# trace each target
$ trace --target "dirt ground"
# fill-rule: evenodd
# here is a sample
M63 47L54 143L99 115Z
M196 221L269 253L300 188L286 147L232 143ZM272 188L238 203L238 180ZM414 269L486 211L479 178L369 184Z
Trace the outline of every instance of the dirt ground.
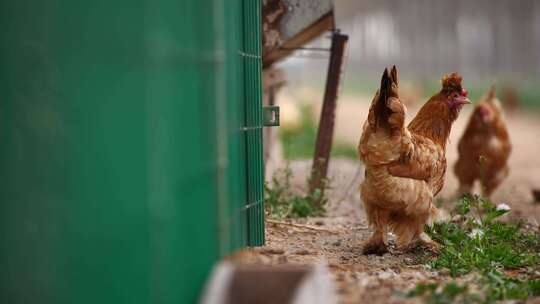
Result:
M359 161L343 159L331 159L329 173L332 188L328 191L329 201L327 217L321 218L297 219L289 221L267 221L266 232L267 243L265 247L249 251L251 258L257 262L267 264L324 262L328 265L336 282L341 303L400 303L416 301L407 298L403 295L418 283L426 283L449 279L446 274L434 271L420 263L418 255L412 254L387 253L383 256L365 256L361 254L361 246L370 234L357 188L363 179L363 170ZM536 225L540 219L540 204L534 204L531 192L531 188L540 188L540 142L538 133L540 129L540 116L518 112L514 115L506 118L514 147L510 161L511 173L508 179L502 184L492 198L495 203L505 202L511 206L513 216L523 218ZM359 101L363 97L343 96L340 100L336 123L336 137L341 140L356 145L360 135L361 126L367 115L368 103ZM453 128L447 153L449 167L453 165L457 157L456 145L470 113L470 109L465 109ZM304 189L311 164L311 160L300 160L289 163L294 174L292 186L299 190ZM445 185L439 197L449 202L457 188L457 183L450 167ZM408 119L414 116L416 109L409 109ZM316 108L314 116L319 116Z
M427 283L446 279L445 275L429 269L420 262L418 255L410 254L388 253L382 256L366 256L361 254L362 242L366 240L370 234L358 193L358 188L363 172L356 161L344 159L333 159L329 171L333 188L328 190L329 202L327 216L322 218L297 219L284 221L267 220L266 229L266 246L248 251L241 259L252 263L273 264L281 264L285 263L302 264L321 262L327 264L333 276L341 303L408 303L416 301L405 297L406 291L412 288L418 283ZM300 190L305 187L305 178L312 164L307 161L294 161L290 165L294 174L293 186Z

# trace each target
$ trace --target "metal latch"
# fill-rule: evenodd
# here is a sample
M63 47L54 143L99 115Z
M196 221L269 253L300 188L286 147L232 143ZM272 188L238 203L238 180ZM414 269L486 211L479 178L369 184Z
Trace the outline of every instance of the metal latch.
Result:
M280 119L279 106L264 106L263 109L263 125L267 127L278 126L280 125Z

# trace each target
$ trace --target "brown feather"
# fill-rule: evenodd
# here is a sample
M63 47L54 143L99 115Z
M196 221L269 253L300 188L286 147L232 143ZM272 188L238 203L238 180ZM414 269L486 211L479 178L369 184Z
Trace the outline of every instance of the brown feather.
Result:
M406 247L416 242L430 240L423 232L423 226L438 213L432 199L443 187L446 168L445 148L452 124L460 112L450 106L449 99L454 92L461 92L461 77L456 73L444 76L442 89L427 102L408 126L404 126L406 110L398 95L397 69L393 67L391 71L385 69L381 82L381 86L373 101L367 121L364 126L358 149L360 157L366 168L365 178L361 186L361 195L370 225L376 230L364 248L364 253L380 253L386 250L386 233L388 228L396 233L398 246Z
M511 152L512 147L500 105L495 93L495 87L492 86L485 96L476 106L470 118L466 128L458 144L458 149L459 157L454 167L454 171L459 181L460 185L459 190L460 194L471 192L474 182L479 181L482 187L483 195L490 196L509 174L509 168L507 163Z

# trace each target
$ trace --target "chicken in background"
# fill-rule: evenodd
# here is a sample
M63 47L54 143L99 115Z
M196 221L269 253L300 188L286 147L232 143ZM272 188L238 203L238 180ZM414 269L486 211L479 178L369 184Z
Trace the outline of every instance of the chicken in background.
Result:
M509 168L507 163L511 150L511 145L509 136L503 116L500 102L496 96L495 88L493 85L476 106L473 112L463 135L458 144L458 148L459 158L455 165L454 170L460 185L458 192L459 195L470 193L475 181L479 180L482 190L482 194L487 197L491 195L497 187L509 174Z
M503 107L506 111L506 113L511 114L512 114L520 108L521 103L517 89L512 85L507 85L502 88L503 94Z
M381 86L373 99L367 120L364 125L358 148L359 155L365 166L365 179L360 187L361 197L364 203L368 221L374 232L363 248L363 254L382 254L388 251L387 232L391 231L395 232L397 249L406 251L421 246L436 250L438 246L424 232L424 225L437 216L439 212L434 204L434 197L443 187L446 168L445 150L452 124L457 118L463 105L470 103L466 91L461 84L462 78L456 72L442 78L442 90L428 100L408 126L405 125L406 108L398 95L398 81L395 65L391 70L385 69L381 82Z

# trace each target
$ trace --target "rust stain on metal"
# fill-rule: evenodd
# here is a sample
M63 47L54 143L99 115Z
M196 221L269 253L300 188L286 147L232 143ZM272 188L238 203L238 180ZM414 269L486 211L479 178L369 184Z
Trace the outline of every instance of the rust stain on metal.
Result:
M332 38L332 42L331 51L327 74L327 78L323 103L318 130L314 157L312 165L312 171L310 181L310 191L312 192L318 189L323 193L325 186L328 166L332 144L335 119L335 110L336 110L339 88L348 36L334 31Z
M281 36L280 27L280 22L286 12L286 7L281 0L263 0L262 17L263 41L263 50L266 51L273 48L277 47L282 44L283 40Z

